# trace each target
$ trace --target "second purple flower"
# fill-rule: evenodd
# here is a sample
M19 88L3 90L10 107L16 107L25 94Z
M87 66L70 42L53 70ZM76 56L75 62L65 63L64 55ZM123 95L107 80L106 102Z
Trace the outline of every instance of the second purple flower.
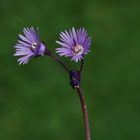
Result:
M63 32L60 33L60 41L56 41L56 43L58 43L61 47L56 49L56 51L60 56L71 57L71 60L77 62L81 60L82 58L83 60L84 55L88 53L91 50L89 50L91 43L91 39L92 38L88 37L88 34L84 28L77 29L73 28L71 30Z

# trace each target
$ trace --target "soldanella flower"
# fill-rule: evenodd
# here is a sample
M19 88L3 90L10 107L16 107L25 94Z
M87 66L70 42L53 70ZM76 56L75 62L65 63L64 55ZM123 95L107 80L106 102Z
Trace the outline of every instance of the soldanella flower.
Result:
M40 56L44 55L46 48L45 46L40 40L38 32L38 29L34 29L33 27L29 28L24 28L23 31L24 35L20 35L19 33L19 38L18 42L15 47L16 51L14 55L14 56L18 56L21 57L17 60L19 63L20 64L25 64L33 57Z
M82 58L83 60L84 55L88 53L91 50L89 50L91 43L91 39L92 38L88 37L88 33L86 32L85 28L82 28L78 29L72 28L71 30L63 32L60 33L60 41L56 41L56 43L58 43L61 47L56 49L56 51L60 56L71 57L71 60L77 62L81 60Z
M16 51L14 55L15 56L19 56L18 60L19 64L26 64L31 58L45 55L51 58L57 62L62 66L69 76L70 80L70 83L72 87L77 93L79 97L83 114L85 130L85 136L86 140L91 140L91 134L89 125L88 112L85 100L82 91L80 81L81 83L82 72L84 64L82 60L81 63L80 69L69 69L66 64L62 62L59 57L54 54L45 46L44 42L40 41L39 35L38 33L38 29L34 29L33 27L29 28L24 28L23 31L23 35L19 35L19 39L17 44L15 45L15 49ZM71 30L62 32L60 34L60 41L55 41L62 47L57 48L56 51L60 56L71 57L71 60L77 62L83 59L86 54L90 51L91 39L85 29L86 28L82 28L78 29L72 28Z

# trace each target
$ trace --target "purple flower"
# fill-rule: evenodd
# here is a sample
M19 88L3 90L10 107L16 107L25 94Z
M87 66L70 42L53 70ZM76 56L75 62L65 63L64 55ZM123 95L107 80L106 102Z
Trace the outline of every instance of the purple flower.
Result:
M44 44L40 41L38 33L38 29L34 29L33 27L29 28L24 28L23 31L24 35L20 35L19 33L19 38L18 42L15 47L16 51L14 55L15 56L19 56L21 57L17 60L19 63L20 64L26 64L32 57L41 56L45 53L46 48Z
M83 60L84 55L88 53L89 51L89 50L91 43L91 39L92 38L88 37L88 33L86 32L85 28L82 28L78 29L72 28L72 29L68 31L70 32L64 31L66 32L61 32L60 35L60 40L62 41L57 41L55 42L59 44L60 46L61 44L61 47L56 49L56 51L60 56L71 57L71 60L77 62L81 60L82 58Z

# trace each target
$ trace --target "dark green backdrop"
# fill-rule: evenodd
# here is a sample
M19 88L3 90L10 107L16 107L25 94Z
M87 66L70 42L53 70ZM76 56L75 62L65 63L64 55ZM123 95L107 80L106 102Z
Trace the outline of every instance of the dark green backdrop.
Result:
M84 140L83 120L79 100L73 89L69 85L69 79L61 67L49 58L45 57L33 59L25 66L18 66L17 58L13 57L14 49L13 47L17 40L17 34L21 33L23 27L31 27L29 26L39 27L39 31L42 38L50 49L54 50L56 46L55 42L58 38L59 31L73 27L81 27L85 26L94 42L91 47L91 52L86 57L85 61L84 74L82 80L82 87L87 103L89 112L90 124L92 132L92 140L135 140L140 139L140 64L139 56L140 50L140 14L139 10L140 6L140 2L135 0L131 1L127 0L87 0L85 1L79 0L0 0L0 140ZM78 64L72 63L69 59L61 58L71 67L77 67Z

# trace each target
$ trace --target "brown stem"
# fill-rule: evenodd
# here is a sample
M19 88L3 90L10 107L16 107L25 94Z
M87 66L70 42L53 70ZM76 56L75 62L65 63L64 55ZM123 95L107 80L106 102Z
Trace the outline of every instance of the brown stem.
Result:
M88 113L87 108L84 97L83 95L80 87L75 87L76 90L79 96L82 109L84 119L84 123L86 136L86 140L91 140L90 128L89 127Z
M69 73L70 70L66 67L66 66L59 58L59 57L51 53L51 51L47 50L46 50L45 55L46 55L52 58L56 61L64 68L67 73Z
M82 73L84 61L83 58L81 61L80 72L81 73Z
M89 127L88 113L86 103L84 97L82 93L82 91L80 87L80 85L74 87L76 90L79 96L82 109L84 119L84 123L86 136L86 140L91 140L90 128ZM56 56L49 51L48 50L44 53L48 56L49 56L59 63L65 70L69 75L70 70L66 67L66 65L59 59L60 58ZM80 69L79 73L80 72L81 75L83 68L83 64L84 62L82 58Z
M65 71L69 73L70 70L66 67L66 65L59 59L60 58L54 55L51 55L51 57L55 60L60 64L61 64L61 65L65 70Z

